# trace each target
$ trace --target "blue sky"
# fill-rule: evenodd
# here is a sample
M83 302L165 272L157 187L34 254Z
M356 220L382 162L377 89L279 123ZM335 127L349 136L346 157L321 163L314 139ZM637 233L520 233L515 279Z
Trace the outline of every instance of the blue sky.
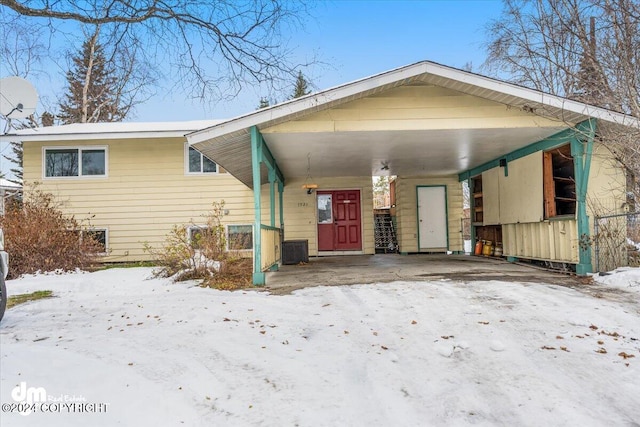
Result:
M324 89L391 69L423 60L429 60L446 65L462 68L469 61L476 72L485 58L484 43L486 39L484 28L488 22L499 17L503 4L497 0L447 1L336 1L318 1L312 11L313 18L308 19L303 28L289 35L290 45L301 59L315 53L326 65L319 65L304 71L317 90ZM231 117L254 110L258 104L260 97L268 94L248 88L233 101L211 106L191 102L175 94L169 96L158 96L137 109L136 116L130 121L159 121L190 120ZM278 100L288 97L288 93Z

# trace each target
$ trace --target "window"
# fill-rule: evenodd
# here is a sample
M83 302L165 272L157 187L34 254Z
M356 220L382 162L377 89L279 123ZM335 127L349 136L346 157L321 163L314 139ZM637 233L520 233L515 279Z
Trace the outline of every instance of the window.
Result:
M218 168L217 164L192 147L186 145L187 149L186 157L187 159L187 173L191 174L214 173L218 173Z
M545 218L550 218L565 215L575 215L576 209L576 193L574 163L569 143L561 147L543 153L543 175L544 197L544 210Z
M192 247L196 249L201 249L201 242L202 238L210 234L209 228L206 226L191 226L187 228L188 238Z
M228 250L249 250L253 249L253 225L229 225L227 228L227 246Z
M329 224L333 222L332 211L332 194L318 194L317 198L318 214L318 224Z
M107 229L92 229L83 232L83 235L89 236L95 240L101 247L100 253L107 253Z
M106 165L107 159L106 152L106 148L100 147L74 148L63 148L44 148L44 155L45 160L44 169L44 177L86 177L93 176L102 177L106 176Z

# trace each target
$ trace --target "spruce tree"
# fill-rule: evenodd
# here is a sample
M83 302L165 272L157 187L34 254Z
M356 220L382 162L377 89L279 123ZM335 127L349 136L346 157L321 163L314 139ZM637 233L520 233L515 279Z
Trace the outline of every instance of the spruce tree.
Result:
M298 98L306 95L311 92L308 86L308 82L300 70L295 84L294 92L291 98L292 99Z
M17 184L23 184L23 146L21 141L11 141L10 144L12 155L3 154L2 157L15 165L10 171L14 177L7 180ZM21 129L51 126L54 124L54 115L46 111L40 116L40 124L38 123L38 119L33 114L25 119L26 122L19 122L15 129ZM3 173L0 177L6 178Z
M22 184L23 176L23 153L22 142L18 141L11 141L10 146L13 156L3 155L4 158L15 165L15 167L10 169L10 171L13 175L14 179L9 179L10 182L13 182L18 184Z
M259 103L258 108L256 109L260 109L265 108L270 106L270 104L269 100L265 97L261 97Z
M126 116L126 110L120 109L116 78L113 71L106 60L103 47L98 43L99 29L83 43L82 50L77 56L72 57L73 64L72 69L67 72L68 90L64 101L59 104L60 109L59 118L65 124L95 122L110 122L121 121Z

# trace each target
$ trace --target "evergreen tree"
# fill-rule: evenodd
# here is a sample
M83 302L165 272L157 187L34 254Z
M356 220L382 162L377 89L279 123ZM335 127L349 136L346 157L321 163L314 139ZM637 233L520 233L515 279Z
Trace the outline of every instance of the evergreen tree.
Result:
M260 109L265 108L270 106L270 104L269 100L265 97L261 97L260 100L259 104L257 109Z
M23 184L23 147L22 142L16 141L12 141L10 144L12 155L3 154L3 158L16 165L10 171L14 177L8 181L19 184ZM26 122L19 122L15 129L35 128L39 127L37 119L33 114L25 119ZM45 127L54 125L54 117L51 113L44 111L40 117L41 126ZM2 173L0 177L6 177Z
M613 95L607 91L608 84L606 76L602 75L601 71L598 66L597 51L595 31L595 18L590 16L589 39L588 46L583 50L579 68L577 73L574 92L569 97L576 100L590 104L597 105L607 99L611 99Z
M64 101L59 104L60 110L59 117L64 124L96 122L110 122L121 121L125 117L127 110L120 107L120 101L115 73L106 61L103 47L98 43L99 27L90 38L83 43L82 50L79 55L72 57L73 68L67 72L68 92Z
M22 184L23 176L23 153L22 142L16 141L10 142L10 147L13 154L12 156L2 154L4 158L15 165L15 167L10 169L10 170L14 177L14 179L9 179L9 181L20 184Z
M308 86L308 82L300 70L298 76L295 83L294 92L291 98L292 99L298 98L309 94L311 91Z

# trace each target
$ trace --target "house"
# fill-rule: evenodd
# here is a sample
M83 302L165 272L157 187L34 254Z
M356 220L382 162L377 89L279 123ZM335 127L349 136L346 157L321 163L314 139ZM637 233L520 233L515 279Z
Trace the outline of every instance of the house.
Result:
M600 125L640 127L638 119L427 61L402 67L227 120L213 122L82 124L23 130L1 138L24 142L24 182L41 182L41 188L57 194L67 213L90 218L92 226L104 235L107 262L148 259L143 244L158 245L173 224L197 223L213 201L225 200L225 223L229 234L253 235L246 249L254 252L254 284L264 284L266 270L276 268L281 260L282 241L306 241L309 255L375 254L372 183L373 175L392 175L397 242L400 253L437 252L462 253L463 181L471 188L473 237L501 242L504 256L511 260L522 258L565 264L582 274L592 271L593 202L613 213L624 211L626 187L625 172L595 136Z

